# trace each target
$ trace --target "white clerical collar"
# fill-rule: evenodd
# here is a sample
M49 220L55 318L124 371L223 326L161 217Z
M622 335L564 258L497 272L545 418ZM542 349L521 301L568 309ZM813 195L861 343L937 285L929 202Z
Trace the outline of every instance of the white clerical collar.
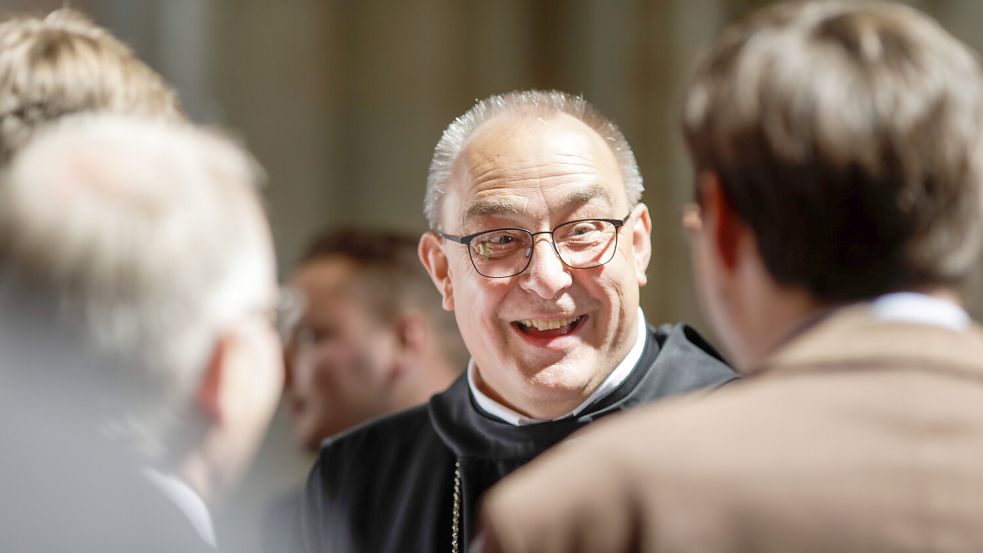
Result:
M144 467L142 471L145 477L176 505L187 517L203 541L217 549L217 542L211 515L206 505L199 495L183 480L171 474L161 472L149 467Z
M647 334L647 328L643 312L639 306L637 310L637 325L635 342L628 354L588 398L571 411L551 420L557 420L577 415L594 402L610 394L626 380L641 357L644 347ZM474 360L470 359L468 366L467 373L468 384L472 395L481 409L505 422L517 426L522 426L546 422L547 420L528 417L496 401L482 392L475 384L475 367Z
M873 300L871 304L874 314L879 320L934 325L957 331L967 330L971 323L971 319L965 310L958 305L950 301L920 293L908 292L900 292L883 295Z

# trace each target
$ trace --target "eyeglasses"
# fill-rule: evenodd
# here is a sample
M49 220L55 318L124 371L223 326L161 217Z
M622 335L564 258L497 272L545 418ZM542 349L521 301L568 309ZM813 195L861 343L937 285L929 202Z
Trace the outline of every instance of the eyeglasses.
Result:
M536 235L549 234L555 252L563 264L574 269L585 269L597 267L608 263L613 257L617 248L619 229L627 222L631 212L622 219L585 219L570 221L557 226L551 231L534 232L519 228L507 228L488 230L464 236L453 236L440 231L434 231L444 238L467 246L471 262L478 273L489 278L507 278L524 272L530 266Z

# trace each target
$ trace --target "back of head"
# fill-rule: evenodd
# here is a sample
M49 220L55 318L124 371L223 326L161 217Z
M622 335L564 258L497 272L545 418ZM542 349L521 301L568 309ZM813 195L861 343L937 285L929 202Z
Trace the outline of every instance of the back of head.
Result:
M67 119L42 131L15 159L0 181L0 312L11 327L38 329L35 350L64 350L59 359L77 360L84 354L95 360L85 370L77 366L43 366L65 390L73 382L89 382L92 388L103 391L99 398L78 398L79 403L106 400L102 414L118 423L124 420L144 447L158 450L174 426L184 425L210 351L224 323L266 305L275 282L271 245L255 190L259 173L246 152L220 136L186 126L105 116L84 116Z
M14 18L0 23L0 164L7 162L18 148L25 144L36 129L45 123L73 113L101 111L175 120L183 118L174 93L153 70L139 60L129 48L104 29L94 24L78 12L63 7L43 18L29 17Z
M974 54L927 17L901 4L833 2L779 4L725 30L700 60L682 106L682 126L696 169L718 175L727 201L754 232L765 267L779 283L803 288L820 302L849 301L896 290L958 285L975 265L983 238L980 185L983 174L983 77Z
M459 335L453 313L442 309L440 296L418 258L416 237L395 232L364 229L343 228L323 231L314 237L301 259L299 267L320 260L342 259L355 267L351 288L381 322L387 323L408 310L414 310L425 316L435 330L440 352L451 368L460 369L467 363L468 354Z

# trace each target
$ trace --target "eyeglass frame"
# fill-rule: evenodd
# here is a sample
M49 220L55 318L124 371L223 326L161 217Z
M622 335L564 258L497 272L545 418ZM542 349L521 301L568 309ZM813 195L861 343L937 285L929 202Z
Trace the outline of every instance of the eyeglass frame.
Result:
M432 230L438 235L446 239L466 246L470 260L476 272L486 278L510 278L521 274L527 270L531 263L535 246L535 239L536 235L549 234L549 241L557 257L563 265L571 269L590 269L605 265L611 261L617 252L620 230L626 223L633 213L630 211L623 219L591 218L578 219L564 222L547 231L532 232L527 229L515 227L509 227L490 229L463 236L452 235L439 230ZM615 228L615 244L610 258L601 263L584 267L576 267L568 264L560 253L556 244L554 233L557 229L564 226L589 221L600 221L612 224ZM474 260L470 243L477 237L485 234L502 231L522 231L530 235L531 239L530 253L523 268L512 274L501 276L489 276L481 272Z

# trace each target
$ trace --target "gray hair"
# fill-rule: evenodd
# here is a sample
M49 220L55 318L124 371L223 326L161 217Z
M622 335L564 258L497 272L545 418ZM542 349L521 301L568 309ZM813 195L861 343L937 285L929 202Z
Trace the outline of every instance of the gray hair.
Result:
M128 400L125 424L133 428L142 448L157 451L186 414L221 327L257 307L275 284L272 252L255 188L261 173L245 151L219 135L182 125L130 120L109 116L79 116L45 129L16 157L0 183L0 306L24 305L24 296L47 304L29 306L38 323L51 326L51 335L71 340L48 347L78 347L107 360L94 376L138 395Z
M623 134L615 124L600 113L582 97L555 91L526 90L496 95L479 101L465 113L454 120L443 133L435 148L428 174L424 211L431 229L438 229L440 224L440 206L455 162L477 129L484 123L504 113L526 110L549 113L565 113L578 119L590 127L608 144L620 167L629 205L633 205L640 201L644 187L634 154Z

